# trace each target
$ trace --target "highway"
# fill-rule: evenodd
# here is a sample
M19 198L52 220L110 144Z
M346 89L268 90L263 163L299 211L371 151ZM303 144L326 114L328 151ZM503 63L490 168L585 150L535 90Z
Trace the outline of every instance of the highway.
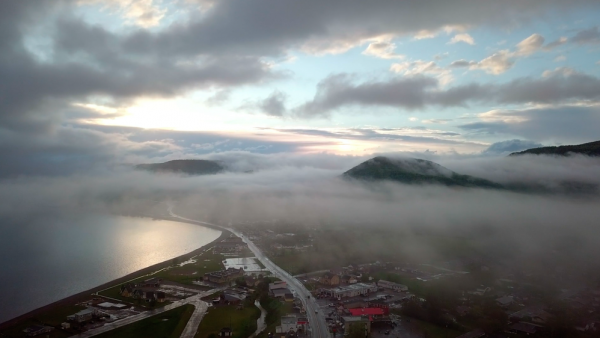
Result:
M319 311L319 307L312 295L309 299L310 293L299 280L294 277L269 260L255 244L241 233L231 228L219 225L187 218L177 215L172 211L173 207L169 204L169 212L172 217L194 224L213 226L228 231L241 238L247 244L249 248L260 262L274 275L287 283L290 290L294 292L297 296L304 304L309 322L312 338L330 338L330 334L325 319L325 314Z

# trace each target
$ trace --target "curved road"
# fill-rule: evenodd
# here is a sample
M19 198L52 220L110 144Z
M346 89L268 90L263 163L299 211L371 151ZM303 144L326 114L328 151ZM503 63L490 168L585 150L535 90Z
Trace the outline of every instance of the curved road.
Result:
M245 242L256 257L263 265L277 277L286 282L288 286L302 301L306 310L312 334L312 338L330 338L328 327L325 320L325 314L321 312L316 312L320 309L313 296L308 299L310 293L301 282L285 271L268 259L256 245L242 234L234 229L227 227L206 222L190 219L177 215L173 212L173 208L170 204L169 209L170 216L191 223L202 225L208 225L226 230L241 238Z

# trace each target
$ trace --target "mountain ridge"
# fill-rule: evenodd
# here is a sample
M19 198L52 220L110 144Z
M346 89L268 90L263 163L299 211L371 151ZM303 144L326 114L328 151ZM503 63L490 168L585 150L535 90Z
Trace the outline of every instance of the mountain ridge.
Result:
M209 160L189 159L184 160L174 160L161 163L143 164L139 164L135 166L135 169L162 173L175 173L191 175L208 175L220 173L225 170L224 166L218 162Z
M540 155L554 155L567 156L571 153L579 154L583 154L589 156L600 156L600 141L595 141L576 145L553 146L533 148L518 152L514 152L508 155L511 156L517 156L529 154Z

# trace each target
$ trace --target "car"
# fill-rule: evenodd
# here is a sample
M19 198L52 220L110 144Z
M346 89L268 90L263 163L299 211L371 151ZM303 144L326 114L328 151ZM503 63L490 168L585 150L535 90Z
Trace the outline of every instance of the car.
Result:
M318 314L318 310L315 310L315 314Z
M384 332L385 335L389 335L390 333L390 331L388 330Z

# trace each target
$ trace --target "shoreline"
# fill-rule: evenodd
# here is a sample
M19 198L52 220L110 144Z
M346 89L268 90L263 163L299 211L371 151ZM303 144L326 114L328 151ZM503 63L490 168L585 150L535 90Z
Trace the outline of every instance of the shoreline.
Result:
M157 271L170 266L174 258L180 261L184 261L203 252L203 250L213 245L225 236L229 236L229 231L219 228L206 225L199 225L216 230L221 231L221 235L215 240L187 253L150 266L136 271L121 277L102 284L90 289L80 292L35 309L1 323L0 324L0 330L4 330L18 324L23 321L33 318L56 307L70 305L84 301L88 299L96 293L111 287L124 283L128 281ZM159 217L153 216L152 218L178 222L183 223L198 225L193 223L183 221L179 219L168 217Z

